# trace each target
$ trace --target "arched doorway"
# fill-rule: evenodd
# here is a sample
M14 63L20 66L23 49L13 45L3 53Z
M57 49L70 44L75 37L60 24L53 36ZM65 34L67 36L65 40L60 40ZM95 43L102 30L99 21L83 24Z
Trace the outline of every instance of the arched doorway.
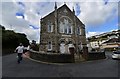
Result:
M69 49L70 47L74 47L75 49L74 44L74 43L73 39L69 38L61 38L59 42L60 44L60 53L70 53Z
M61 41L60 46L60 53L63 53L61 54L65 53L66 49L65 48L65 41Z
M68 46L68 53L71 53L69 49L72 48L76 49L75 48L74 43L70 40L69 39Z

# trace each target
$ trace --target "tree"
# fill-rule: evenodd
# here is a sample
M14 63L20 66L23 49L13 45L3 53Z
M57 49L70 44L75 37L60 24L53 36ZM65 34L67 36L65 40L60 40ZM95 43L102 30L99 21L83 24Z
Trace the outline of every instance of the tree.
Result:
M36 51L40 50L39 49L39 46L37 45L35 40L32 40L32 44L31 42L30 48Z
M6 29L0 25L0 27L2 27L2 46L3 52L9 49L11 49L13 52L14 50L19 44L19 43L23 43L24 46L28 46L29 45L29 41L26 36L25 34L17 33L16 33L12 30L4 30ZM9 52L8 50L7 52Z

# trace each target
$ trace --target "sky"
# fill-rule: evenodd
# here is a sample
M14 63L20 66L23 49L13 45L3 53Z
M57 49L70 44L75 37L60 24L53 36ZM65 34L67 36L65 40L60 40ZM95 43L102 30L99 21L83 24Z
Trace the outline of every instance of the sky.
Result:
M55 10L54 9L55 0L8 0L4 1L0 2L0 23L2 25L8 30L14 30L15 32L24 33L28 36L27 37L30 41L33 40L37 41L39 44L40 36L40 19ZM57 6L58 8L64 4L65 3L72 11L74 7L75 13L75 15L85 24L86 32L86 37L91 37L89 36L97 35L102 33L109 32L115 30L117 30L120 25L120 24L118 21L118 17L120 16L118 12L118 1L120 0L62 0L60 1L55 1L57 2Z

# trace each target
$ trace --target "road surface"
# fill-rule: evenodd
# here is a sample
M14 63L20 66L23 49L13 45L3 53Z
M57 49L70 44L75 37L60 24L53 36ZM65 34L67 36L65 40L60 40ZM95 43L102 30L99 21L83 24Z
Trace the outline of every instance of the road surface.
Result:
M26 58L24 58L22 62L19 64L17 64L17 61L16 54L13 54L5 56L2 57L2 76L5 77L118 77L119 75L119 67L118 69L120 61L116 60L112 60L110 51L105 54L107 55L107 59L97 60L93 61L89 61L78 63L70 63L62 65L46 64L35 62L30 60Z

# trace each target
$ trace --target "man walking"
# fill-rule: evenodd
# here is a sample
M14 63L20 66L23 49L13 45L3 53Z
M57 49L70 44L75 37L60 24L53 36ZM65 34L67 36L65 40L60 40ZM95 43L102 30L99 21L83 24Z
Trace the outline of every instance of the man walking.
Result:
M18 56L18 61L17 59L18 65L22 59L22 55L24 50L24 47L21 42L20 45L16 48L15 52L17 52Z

